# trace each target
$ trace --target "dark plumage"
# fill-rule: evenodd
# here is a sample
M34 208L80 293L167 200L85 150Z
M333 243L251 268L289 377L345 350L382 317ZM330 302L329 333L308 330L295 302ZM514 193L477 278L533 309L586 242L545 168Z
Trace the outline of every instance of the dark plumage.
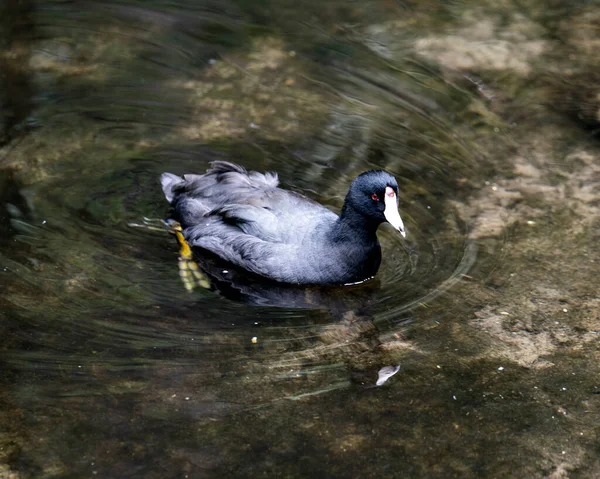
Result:
M385 171L369 171L358 176L352 183L339 216L314 201L294 192L278 188L278 179L275 173L248 172L241 166L222 161L215 161L205 175L186 175L182 178L169 173L162 173L161 182L165 196L172 206L175 218L182 224L184 237L191 245L206 249L227 260L252 272L281 282L304 284L342 284L360 281L375 275L381 262L381 251L375 232L379 224L387 220L404 235L404 228L397 210L398 187L395 178Z

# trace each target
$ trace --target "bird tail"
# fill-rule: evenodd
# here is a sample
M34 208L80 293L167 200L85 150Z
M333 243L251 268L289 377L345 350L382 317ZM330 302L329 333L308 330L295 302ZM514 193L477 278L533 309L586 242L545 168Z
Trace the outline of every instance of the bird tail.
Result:
M163 192L167 200L170 204L173 200L174 196L174 190L173 192L174 187L178 185L184 181L182 177L169 173L162 173L160 180Z

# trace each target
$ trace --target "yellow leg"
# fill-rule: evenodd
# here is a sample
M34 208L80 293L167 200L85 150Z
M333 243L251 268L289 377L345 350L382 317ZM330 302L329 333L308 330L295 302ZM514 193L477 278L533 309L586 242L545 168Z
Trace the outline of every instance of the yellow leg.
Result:
M210 289L211 285L209 279L200 269L197 264L193 259L193 254L190 245L185 239L182 233L182 226L177 222L171 221L167 223L171 230L171 231L176 237L180 246L180 250L178 262L179 264L179 273L186 290L190 292L196 287L199 286L206 289Z

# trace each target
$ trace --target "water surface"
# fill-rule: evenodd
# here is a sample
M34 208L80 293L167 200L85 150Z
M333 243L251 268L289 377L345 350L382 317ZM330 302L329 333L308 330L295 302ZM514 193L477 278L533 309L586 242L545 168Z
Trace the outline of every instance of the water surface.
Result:
M584 105L595 92L571 94L569 106L557 106L552 95L563 95L567 81L585 83L598 56L576 57L593 39L586 28L599 18L585 2L570 8L459 3L431 8L408 2L151 2L8 3L2 30L4 77L0 170L0 297L3 337L1 475L8 477L510 477L592 477L598 473L597 450L599 298L597 292L599 168L596 124ZM362 171L383 167L398 178L406 241L385 225L379 231L385 260L376 278L359 285L335 288L301 288L263 282L205 254L196 259L212 276L212 287L187 292L179 278L176 241L166 230L147 228L170 213L157 183L161 172L202 173L213 159L239 162L249 169L278 172L282 184L339 211L351 180ZM397 371L394 375L382 380L379 371Z

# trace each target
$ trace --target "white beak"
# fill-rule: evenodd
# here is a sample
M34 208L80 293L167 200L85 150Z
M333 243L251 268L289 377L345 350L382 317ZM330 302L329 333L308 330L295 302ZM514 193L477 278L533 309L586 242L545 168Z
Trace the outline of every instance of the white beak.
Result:
M385 203L384 215L387 221L405 237L406 235L403 222L399 214L398 207L397 197L393 189L390 186L386 187L384 205Z

